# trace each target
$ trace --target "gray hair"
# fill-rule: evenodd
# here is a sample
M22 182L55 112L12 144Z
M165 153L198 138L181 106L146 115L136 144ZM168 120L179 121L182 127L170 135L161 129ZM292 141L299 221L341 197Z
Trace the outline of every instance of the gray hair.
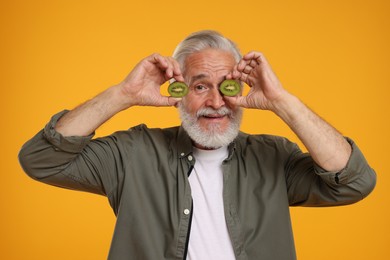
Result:
M205 30L197 32L191 34L181 42L178 45L174 51L173 56L178 62L183 70L186 58L192 54L208 48L218 49L227 51L231 53L238 63L242 56L236 44L232 41L216 31L208 30Z

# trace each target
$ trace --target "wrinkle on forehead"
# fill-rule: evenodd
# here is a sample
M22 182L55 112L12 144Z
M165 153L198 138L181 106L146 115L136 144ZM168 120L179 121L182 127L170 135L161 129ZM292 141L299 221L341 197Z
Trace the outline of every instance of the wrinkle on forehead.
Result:
M207 49L188 56L185 62L185 71L183 71L184 76L187 82L193 82L200 79L207 78L214 78L212 77L224 78L233 68L236 62L232 54L226 51L213 49Z

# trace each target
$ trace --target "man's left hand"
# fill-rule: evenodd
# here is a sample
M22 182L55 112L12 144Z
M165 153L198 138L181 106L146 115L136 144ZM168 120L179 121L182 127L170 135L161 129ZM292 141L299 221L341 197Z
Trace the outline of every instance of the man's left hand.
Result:
M239 80L246 83L250 88L250 90L246 96L225 97L230 103L247 108L252 108L266 110L274 110L276 103L281 101L287 92L283 87L263 54L259 52L252 51L245 55L233 69L231 74L227 75L227 79Z

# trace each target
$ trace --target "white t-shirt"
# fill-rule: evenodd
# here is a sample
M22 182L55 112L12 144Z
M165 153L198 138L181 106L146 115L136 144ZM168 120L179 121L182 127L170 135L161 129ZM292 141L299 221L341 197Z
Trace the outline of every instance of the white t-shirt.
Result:
M189 242L187 260L206 260L211 259L216 260L221 259L226 260L235 259L233 250L225 219L223 200L223 175L221 167L223 160L227 158L228 154L227 146L214 150L203 150L194 148L194 155L196 162L193 170L189 177L193 201L193 212L190 237Z

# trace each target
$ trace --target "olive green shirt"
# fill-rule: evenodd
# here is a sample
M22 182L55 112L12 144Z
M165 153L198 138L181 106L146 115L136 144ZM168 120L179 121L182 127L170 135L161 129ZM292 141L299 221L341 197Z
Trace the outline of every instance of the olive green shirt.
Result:
M192 142L182 127L174 127L166 129L149 129L143 124L124 131L117 132L107 137L92 139L92 135L87 137L64 137L54 130L55 123L67 111L63 111L52 118L45 128L24 145L19 155L20 163L28 175L35 179L52 185L106 195L117 217L117 221L108 258L114 260L141 259L145 260L168 259L185 259L190 230L192 211L196 209L196 205L192 205L191 192L188 176L196 162L192 154ZM229 155L222 165L224 186L223 191L224 206L226 222L236 259L295 259L296 255L288 206L329 206L350 204L359 201L369 194L375 186L376 176L359 149L352 140L347 139L352 147L352 154L345 169L340 172L326 172L315 164L309 154L301 152L297 145L284 138L270 135L251 135L240 132L237 138L229 146Z

